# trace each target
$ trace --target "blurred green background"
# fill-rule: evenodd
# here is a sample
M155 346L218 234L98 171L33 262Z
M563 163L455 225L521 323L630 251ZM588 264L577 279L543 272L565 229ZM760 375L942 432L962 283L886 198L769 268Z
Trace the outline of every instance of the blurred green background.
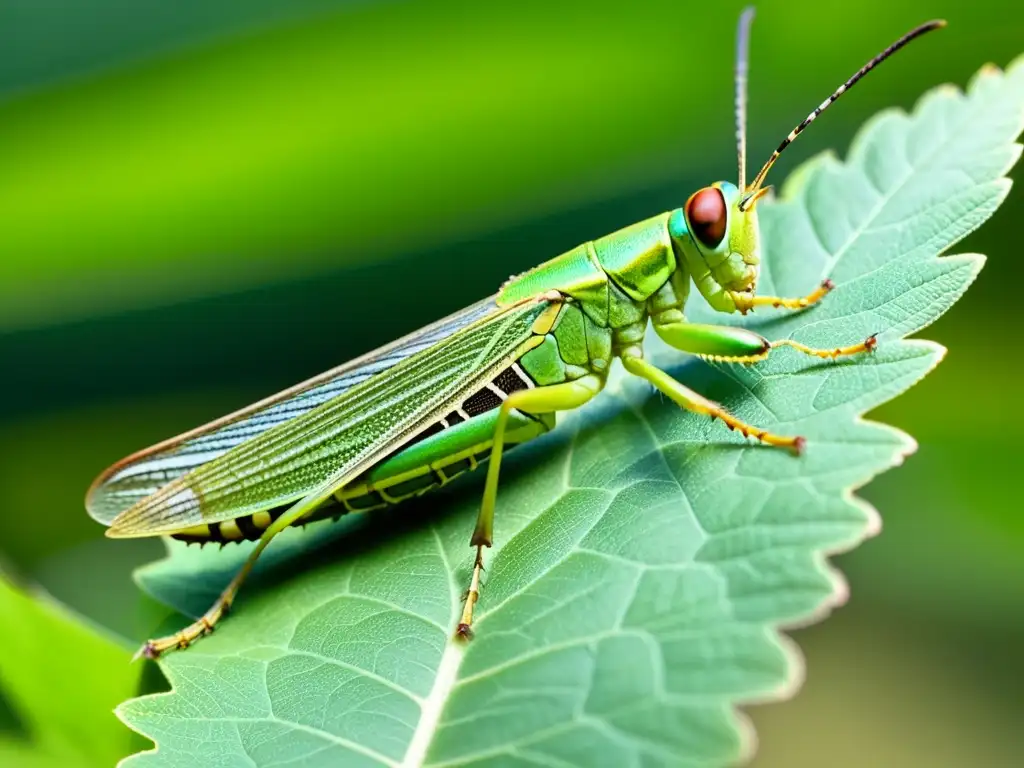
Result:
M733 31L741 3L609 2L424 3L374 0L26 2L0 4L0 556L14 571L132 642L151 631L155 609L141 600L128 579L131 568L162 553L158 542L108 542L82 509L82 495L95 473L121 456L318 372L494 291L504 278L583 241L680 203L701 184L734 176L731 78ZM957 249L991 256L979 281L952 313L925 333L951 349L937 373L876 416L915 435L920 451L862 493L883 512L884 534L836 562L851 581L852 601L825 624L794 633L809 658L808 683L794 703L751 710L763 744L755 766L1007 766L1024 764L1024 557L1024 520L1016 468L1023 426L1018 288L1024 275L1017 223L1024 217L1024 193L1017 189L991 222ZM963 85L984 62L1005 65L1024 49L1024 8L1001 0L866 0L856 3L760 2L752 43L750 163L756 167L796 121L878 49L919 21L944 16L951 26L888 63L819 122L780 164L776 184L799 161L828 146L844 150L860 122L884 106L910 107L921 92L943 81Z

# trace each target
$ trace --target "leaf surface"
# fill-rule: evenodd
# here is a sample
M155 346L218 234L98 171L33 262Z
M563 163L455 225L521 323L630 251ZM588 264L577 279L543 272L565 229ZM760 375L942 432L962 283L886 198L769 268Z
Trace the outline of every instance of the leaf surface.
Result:
M816 346L840 346L880 331L880 344L873 356L826 364L782 348L758 366L705 365L652 346L652 352L674 375L754 424L808 437L803 458L748 444L707 419L683 412L634 381L613 377L606 395L567 419L555 433L512 454L503 475L496 530L472 644L450 640L472 563L468 540L479 501L480 477L459 483L450 492L337 526L292 532L269 549L237 610L214 636L159 662L175 690L126 702L118 711L129 725L158 742L158 749L129 759L132 768L205 764L279 766L686 766L731 764L751 754L754 737L736 706L792 695L803 674L798 652L779 629L816 620L846 597L844 582L826 563L826 554L850 548L880 527L876 513L851 492L914 450L910 437L860 416L911 387L941 360L941 346L904 337L934 321L961 296L983 265L982 256L940 254L990 216L1010 189L1005 174L1020 154L1015 140L1024 125L1024 60L1004 73L987 67L964 94L946 86L928 93L911 114L881 113L860 132L845 163L823 155L798 168L776 200L761 206L765 259L760 292L800 295L829 275L839 287L819 306L800 314L766 313L739 319L773 338L788 336ZM139 581L157 598L192 615L204 610L244 555L242 547L220 553L172 546L170 557L142 570ZM692 319L729 322L695 302Z
M138 690L140 668L129 666L130 651L97 632L44 595L30 595L16 588L0 573L0 702L0 716L5 703L9 707L19 727L11 734L0 728L0 765L30 768L87 768L113 764L132 750L133 738L113 714L115 705Z

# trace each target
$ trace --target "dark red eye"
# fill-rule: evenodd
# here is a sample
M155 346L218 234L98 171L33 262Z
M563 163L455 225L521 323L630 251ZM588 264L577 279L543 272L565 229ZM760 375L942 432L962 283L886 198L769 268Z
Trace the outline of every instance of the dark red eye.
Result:
M706 187L693 194L686 204L686 216L693 234L701 244L708 248L713 249L719 245L724 237L726 231L727 213L724 197L719 189L712 187Z

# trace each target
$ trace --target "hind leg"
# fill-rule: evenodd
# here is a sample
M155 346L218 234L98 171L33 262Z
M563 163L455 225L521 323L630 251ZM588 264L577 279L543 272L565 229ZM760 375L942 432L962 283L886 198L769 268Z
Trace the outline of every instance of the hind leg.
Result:
M604 386L604 378L591 374L574 381L512 392L502 403L493 435L491 451L481 507L470 544L477 549L469 590L467 594L463 612L456 634L465 638L471 637L474 608L480 593L480 578L483 567L483 548L492 546L494 514L500 466L504 443L506 426L511 412L517 410L528 413L539 414L576 409L594 397Z

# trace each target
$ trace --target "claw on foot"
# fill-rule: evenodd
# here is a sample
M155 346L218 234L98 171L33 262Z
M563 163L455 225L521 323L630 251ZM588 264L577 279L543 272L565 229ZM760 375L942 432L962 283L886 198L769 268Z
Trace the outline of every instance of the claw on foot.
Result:
M136 651L130 662L134 662L141 658L145 658L150 660L154 660L158 658L160 654L151 641L147 641Z

